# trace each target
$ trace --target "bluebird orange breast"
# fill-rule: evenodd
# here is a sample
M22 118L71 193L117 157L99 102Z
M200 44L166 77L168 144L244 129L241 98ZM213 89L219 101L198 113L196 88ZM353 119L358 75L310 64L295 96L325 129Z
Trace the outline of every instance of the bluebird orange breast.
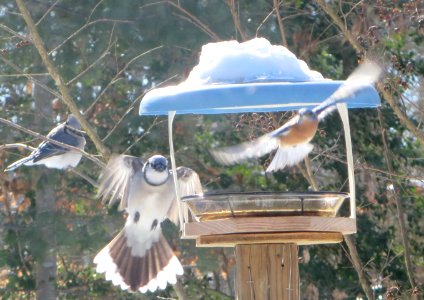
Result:
M317 130L318 124L318 120L303 120L302 123L298 123L292 126L292 127L286 134L281 136L280 139L279 144L284 147L285 146L293 146L295 145L309 142L314 136Z

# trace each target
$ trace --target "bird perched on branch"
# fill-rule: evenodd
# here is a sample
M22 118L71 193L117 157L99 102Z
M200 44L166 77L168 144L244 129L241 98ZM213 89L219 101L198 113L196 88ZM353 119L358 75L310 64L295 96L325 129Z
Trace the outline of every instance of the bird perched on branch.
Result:
M273 172L282 169L286 166L291 166L303 160L314 147L310 143L317 130L319 121L321 120L336 108L336 104L344 101L368 85L376 82L381 72L381 68L376 64L369 61L364 61L333 94L319 105L311 109L307 108L303 108L299 110L297 115L292 118L279 128L253 141L243 143L238 145L211 150L213 157L220 163L226 165L234 164L250 158L259 157L277 149L274 157L267 169L266 172Z
M66 148L65 146L61 146L46 140L39 144L37 148L28 156L13 163L6 168L5 172L14 170L22 165L32 166L33 165L44 165L49 168L64 169L70 167L76 167L81 159L82 157L82 153L74 149ZM86 142L83 131L81 131L81 125L74 115L70 114L67 119L67 121L59 125L50 131L46 137L52 140L84 150Z
M141 158L125 155L119 155L111 158L107 166L100 177L99 196L111 204L121 199L119 209L125 209L128 216L124 227L113 240L96 255L93 262L97 265L96 272L105 274L106 279L126 290L145 292L160 289L165 289L168 283L176 284L176 275L183 275L183 268L162 234L160 224L166 217L178 225L178 206L174 184L173 177L177 176L180 195L183 196L202 193L202 187L197 173L190 168L178 167L175 175L168 168L168 160L159 154L151 157L144 163Z

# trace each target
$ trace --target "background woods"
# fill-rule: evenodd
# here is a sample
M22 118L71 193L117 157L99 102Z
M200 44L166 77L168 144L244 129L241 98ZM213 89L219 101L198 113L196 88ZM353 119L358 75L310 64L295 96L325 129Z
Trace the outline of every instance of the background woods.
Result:
M219 1L136 1L2 0L0 4L0 170L31 151L21 143L36 146L41 141L37 133L44 135L70 112L78 114L88 138L84 156L76 171L59 171L38 167L23 167L12 173L0 173L0 295L5 299L53 299L57 297L67 299L153 299L161 298L210 299L231 299L234 294L234 255L232 249L196 249L193 241L181 241L176 227L169 222L164 223L164 231L185 267L185 274L177 285L155 294L133 294L122 292L94 272L92 261L94 255L121 227L126 218L113 207L104 207L96 197L95 179L111 153L125 153L146 157L156 153L168 154L166 118L138 117L137 108L144 94L152 88L182 82L196 63L201 46L206 43L232 39L243 41L258 36L287 47L312 68L333 79L344 79L365 56L384 64L386 72L377 85L383 102L380 110L351 110L350 115L357 181L358 235L340 245L305 247L299 249L302 299L361 299L370 298L401 299L420 298L424 281L424 159L424 91L422 86L424 70L424 5L422 1L305 1L301 0ZM206 190L247 191L262 190L297 191L315 188L338 191L347 189L343 135L338 114L333 115L320 124L320 131L314 140L315 147L307 162L288 170L265 176L263 172L269 162L269 158L225 168L216 164L206 150L212 146L227 145L253 138L282 124L292 113L209 116L177 116L174 128L177 163L196 169Z

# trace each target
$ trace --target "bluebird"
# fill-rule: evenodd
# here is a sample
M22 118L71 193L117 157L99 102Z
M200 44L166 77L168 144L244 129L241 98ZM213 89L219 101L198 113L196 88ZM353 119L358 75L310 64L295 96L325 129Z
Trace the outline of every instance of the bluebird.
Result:
M44 141L38 145L38 146L30 155L15 162L8 166L4 171L12 171L21 166L22 165L32 166L33 165L44 165L49 168L64 169L70 167L76 167L81 159L82 157L82 153L76 150L63 147L48 141ZM76 147L82 150L84 149L86 142L80 124L74 115L70 114L67 119L67 121L57 126L48 133L47 138L69 145Z
M160 289L165 289L168 283L175 284L177 275L183 275L183 267L168 244L161 231L161 222L166 218L177 224L178 220L178 207L173 178L176 174L179 183L180 195L184 196L203 193L198 174L190 168L178 167L175 175L168 168L168 162L166 158L160 155L154 155L145 162L140 158L127 155L120 155L111 158L101 175L98 195L105 201L109 200L109 204L112 204L120 199L119 209L125 209L128 215L124 227L110 243L95 256L94 261L97 273L105 273L105 278L124 290L139 291L143 293Z
M260 157L276 149L275 155L265 172L272 172L282 169L286 166L292 166L301 161L306 157L313 148L310 142L314 136L317 130L319 121L324 118L336 108L336 104L344 101L368 85L376 82L381 72L381 68L376 64L370 61L364 61L332 95L317 106L311 109L307 108L300 109L296 115L279 128L253 141L243 143L238 145L211 150L211 153L217 162L226 165L234 164L250 158Z

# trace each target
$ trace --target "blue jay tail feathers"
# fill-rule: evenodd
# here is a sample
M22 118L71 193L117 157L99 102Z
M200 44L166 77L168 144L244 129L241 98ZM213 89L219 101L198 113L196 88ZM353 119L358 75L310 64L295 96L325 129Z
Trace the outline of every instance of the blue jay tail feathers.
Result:
M129 246L125 234L125 230L122 230L107 246L96 255L94 262L97 266L96 272L101 273L105 272L106 280L111 280L114 285L118 285L125 290L129 289L134 292L139 291L143 293L149 291L153 292L158 289L165 289L168 283L172 284L176 284L176 275L183 275L183 269L179 261L168 244L161 232L158 240L153 242L150 248L146 250L142 256L136 256L137 250Z
M16 169L22 165L26 163L29 165L31 165L31 162L30 162L33 158L33 156L30 156L23 158L9 165L4 171L5 172L7 172L12 171Z

